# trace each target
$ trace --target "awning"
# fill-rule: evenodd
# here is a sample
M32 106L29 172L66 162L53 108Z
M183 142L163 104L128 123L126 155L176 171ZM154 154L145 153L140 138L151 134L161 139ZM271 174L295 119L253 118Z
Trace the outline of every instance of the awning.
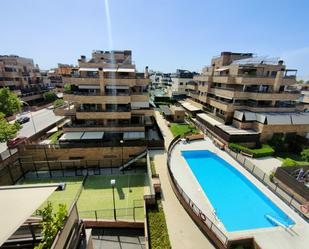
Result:
M299 124L304 125L309 125L309 113L303 113L301 114L294 114L291 116L292 120L292 123L294 124L301 125Z
M192 112L201 110L201 108L199 108L187 102L184 102L180 104L186 109Z
M238 120L241 121L243 120L244 113L241 111L235 110L234 115L233 117Z
M125 90L129 89L129 86L117 85L106 85L106 89L121 89Z
M171 116L172 114L171 110L170 109L167 105L160 105L159 107L166 117L167 116Z
M145 108L149 108L149 103L148 101L146 102L131 102L131 108L134 109Z
M205 121L213 126L217 125L221 125L223 123L221 123L215 119L205 113L199 113L201 114L197 114L197 118L198 117Z
M80 140L84 132L68 132L64 133L60 138L59 141L72 140Z
M116 72L117 70L117 68L103 68L103 72Z
M14 233L42 204L56 189L58 187L54 184L42 185L41 184L36 186L32 185L31 186L23 185L4 187L0 187L0 220L1 224L0 229L0 246L8 240Z
M226 71L230 69L227 67L222 67L214 70L217 72Z
M79 89L100 89L100 86L98 85L79 85L79 87L78 85Z
M91 139L102 139L104 135L104 132L84 132L83 136L81 138L82 140Z
M103 68L103 72L125 72L130 73L130 72L134 73L135 72L135 68Z
M256 114L252 112L246 112L248 111L244 112L245 117L245 121L256 121Z
M79 71L86 71L95 72L99 71L98 68L79 68Z
M234 128L236 127L229 125L225 125L221 124L216 126L219 128L230 135L250 135L259 134L259 133L253 130L240 129Z
M272 115L266 115L267 123L269 125L289 125L293 123L291 123L291 119L290 115L280 114L276 114Z
M46 134L50 134L58 131L58 127L55 127L50 130L46 132Z
M131 72L134 73L135 72L135 68L118 68L117 72L129 72L127 73Z
M123 137L124 140L130 140L141 139L145 138L145 132L124 132Z
M261 123L264 124L265 124L266 119L266 115L258 113L256 113L256 120Z

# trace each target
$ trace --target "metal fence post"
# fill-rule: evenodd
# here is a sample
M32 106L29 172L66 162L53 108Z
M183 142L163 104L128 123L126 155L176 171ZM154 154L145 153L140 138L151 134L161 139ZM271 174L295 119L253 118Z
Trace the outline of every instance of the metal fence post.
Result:
M97 210L95 210L95 214L96 222L98 220L97 215Z
M133 207L133 219L135 222L135 207Z

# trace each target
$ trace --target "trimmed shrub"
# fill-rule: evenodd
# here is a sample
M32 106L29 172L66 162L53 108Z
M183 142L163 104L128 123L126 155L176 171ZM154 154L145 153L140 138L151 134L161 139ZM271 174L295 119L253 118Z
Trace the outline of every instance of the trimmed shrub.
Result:
M309 162L309 148L304 149L301 153L301 156L303 160Z
M57 99L53 102L54 108L56 108L64 104L64 100L62 99Z
M286 158L283 162L282 167L286 167L297 166L297 162L294 160L290 158Z
M274 154L274 149L270 146L266 144L264 144L259 148L255 149L251 149L247 147L234 143L229 143L229 148L233 150L234 151L238 152L238 153L242 151L243 152L251 155L255 158L258 158L270 156Z

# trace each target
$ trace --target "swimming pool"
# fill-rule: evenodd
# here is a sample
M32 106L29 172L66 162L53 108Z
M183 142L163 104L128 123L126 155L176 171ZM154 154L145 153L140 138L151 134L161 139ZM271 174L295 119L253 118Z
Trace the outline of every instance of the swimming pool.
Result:
M207 150L199 150L195 151L182 151L182 155L185 159L190 168L216 212L217 215L224 225L226 230L231 232L235 231L274 227L278 225L272 218L284 225L291 225L295 222L292 220L268 198L252 183L243 175L231 165L213 153Z

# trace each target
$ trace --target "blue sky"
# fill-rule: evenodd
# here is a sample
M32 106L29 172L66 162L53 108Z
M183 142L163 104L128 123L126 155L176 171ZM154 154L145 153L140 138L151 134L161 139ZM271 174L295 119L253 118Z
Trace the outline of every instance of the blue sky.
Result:
M181 68L200 71L203 66L209 64L212 56L217 55L222 51L249 52L283 58L289 68L295 68L299 70L298 75L309 79L309 0L222 0L218 1L208 0L109 0L110 17L112 40L112 49L131 49L137 66L141 70L147 65L152 69L168 72ZM63 63L76 64L81 53L89 57L93 49L109 50L110 46L105 4L105 0L0 0L0 9L1 34L0 43L0 54L14 54L32 58L44 69L57 66L58 62Z

